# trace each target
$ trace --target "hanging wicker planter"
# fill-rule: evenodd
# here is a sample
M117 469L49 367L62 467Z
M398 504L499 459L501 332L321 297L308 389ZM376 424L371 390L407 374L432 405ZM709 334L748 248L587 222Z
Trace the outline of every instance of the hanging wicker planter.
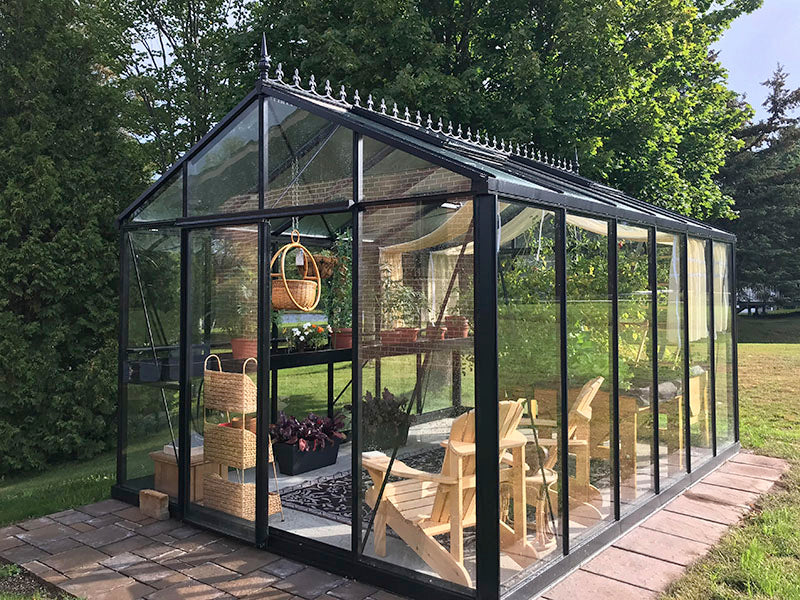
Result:
M276 261L280 256L280 273L272 273L272 308L276 310L298 309L304 312L309 312L315 309L321 298L321 285L319 269L313 256L306 248L299 243L300 235L296 229L291 232L291 243L284 245L272 258L270 268L272 269ZM302 279L286 279L285 262L287 253L294 248L300 249L303 254L303 272ZM313 274L309 274L309 262L313 268Z

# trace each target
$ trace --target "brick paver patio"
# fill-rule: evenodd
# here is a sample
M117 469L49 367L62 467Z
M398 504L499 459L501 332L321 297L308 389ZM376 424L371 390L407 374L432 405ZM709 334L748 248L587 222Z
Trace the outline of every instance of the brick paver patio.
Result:
M187 598L194 600L245 598L252 600L320 599L341 600L401 600L393 594L310 567L173 520L157 521L144 517L138 509L113 499L70 510L0 529L0 555L74 595L92 600L125 599L169 600ZM730 525L738 521L760 495L769 490L789 466L782 460L741 453L543 594L543 600L613 599L617 600L654 598L692 562L706 553L718 541Z
M653 600L682 574L685 567L706 554L728 529L748 512L757 498L771 488L789 467L783 460L741 452L737 455L594 557L543 594L541 600L576 600L584 598L595 600Z

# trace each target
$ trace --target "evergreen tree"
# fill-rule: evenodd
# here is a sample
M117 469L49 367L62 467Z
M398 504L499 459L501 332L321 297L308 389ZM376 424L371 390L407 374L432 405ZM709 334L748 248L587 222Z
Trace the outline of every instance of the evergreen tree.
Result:
M116 331L118 318L116 213L123 203L136 196L145 181L138 146L119 129L119 112L124 103L115 88L106 84L106 75L97 65L95 48L77 23L77 4L70 0L5 0L0 6L0 354L2 358L0 370L0 475L16 470L40 467L49 462L92 455L112 445L115 428L113 416L116 402Z
M788 73L779 65L772 77L763 83L769 91L764 107L769 111L767 118L755 123L750 123L738 133L744 147L730 157L720 177L726 192L733 197L739 218L731 223L723 224L737 235L737 268L738 286L740 290L749 289L764 299L775 291L787 300L800 301L800 213L800 119L794 114L800 105L800 88L792 90L787 86Z

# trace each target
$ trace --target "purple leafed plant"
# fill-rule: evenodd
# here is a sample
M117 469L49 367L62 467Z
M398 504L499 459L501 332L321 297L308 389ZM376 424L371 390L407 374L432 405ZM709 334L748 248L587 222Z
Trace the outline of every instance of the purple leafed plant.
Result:
M300 451L316 451L345 438L344 434L340 432L343 426L343 417L340 413L332 419L327 417L320 417L312 413L301 421L293 416L288 416L281 410L278 421L270 426L270 432L273 442L297 445Z

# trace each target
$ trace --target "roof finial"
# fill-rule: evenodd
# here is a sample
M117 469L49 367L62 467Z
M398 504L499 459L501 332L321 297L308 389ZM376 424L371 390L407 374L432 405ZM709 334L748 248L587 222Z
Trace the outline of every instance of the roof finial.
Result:
M259 81L266 81L268 78L268 73L271 61L271 59L267 51L266 35L264 31L262 34L260 57L258 65L259 71Z
M360 90L356 89L354 95L354 105L360 107L361 97L360 99L359 91Z
M574 169L575 173L579 173L579 161L578 157L577 146L575 146L574 149L574 154L575 158L574 165Z

